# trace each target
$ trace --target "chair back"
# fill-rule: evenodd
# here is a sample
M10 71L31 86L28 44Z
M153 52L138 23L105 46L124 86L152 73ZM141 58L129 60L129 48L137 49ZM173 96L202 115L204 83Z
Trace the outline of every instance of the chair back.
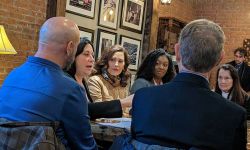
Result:
M22 150L28 149L37 150L65 150L65 148L63 144L58 140L56 136L55 131L59 125L59 122L15 122L2 118L0 118L0 149L7 150L11 150L15 149Z

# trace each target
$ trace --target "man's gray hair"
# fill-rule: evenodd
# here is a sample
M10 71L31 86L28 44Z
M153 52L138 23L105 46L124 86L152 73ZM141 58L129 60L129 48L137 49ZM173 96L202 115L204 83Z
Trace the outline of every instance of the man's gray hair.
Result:
M182 60L182 64L186 69L197 72L204 73L209 71L218 63L224 46L225 38L224 32L223 32L221 27L217 24L211 21L204 19L200 19L193 21L186 25L182 30L179 39L180 49L180 53Z

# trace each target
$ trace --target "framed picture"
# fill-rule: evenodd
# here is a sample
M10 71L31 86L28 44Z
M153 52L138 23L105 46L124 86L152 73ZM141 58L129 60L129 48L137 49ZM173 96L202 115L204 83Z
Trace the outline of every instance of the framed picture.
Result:
M94 36L94 30L89 29L79 26L78 25L80 32L80 37L83 38L84 37L91 41L93 44Z
M123 0L123 4L122 9L123 7L122 13L121 24L121 28L127 29L133 31L141 33L142 31L143 16L144 10L144 2L136 0Z
M130 59L130 64L128 68L130 69L137 70L138 65L139 55L141 45L141 41L137 39L129 38L131 37L121 36L120 43L124 48L128 50L128 52Z
M99 22L98 22L100 26L109 27L107 28L117 29L117 25L118 13L119 1L121 0L101 0L100 6L99 17Z
M97 38L97 46L96 50L97 49L96 53L97 57L95 58L100 58L103 52L105 51L112 46L116 44L117 34L112 32L107 31L100 29L98 29Z
M66 5L66 11L74 14L87 17L92 18L94 18L95 6L95 0L67 0Z

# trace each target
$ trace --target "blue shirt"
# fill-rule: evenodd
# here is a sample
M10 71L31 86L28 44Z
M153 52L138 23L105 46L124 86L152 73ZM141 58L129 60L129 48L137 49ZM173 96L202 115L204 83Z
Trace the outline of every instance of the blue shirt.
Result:
M66 76L64 74L61 68L56 64L48 60L36 57L29 57L25 63L11 72L5 80L0 91L0 117L15 121L60 121L62 125L59 130L62 131L58 136L66 146L72 149L97 149L91 130L89 122L87 99L84 89L73 80Z

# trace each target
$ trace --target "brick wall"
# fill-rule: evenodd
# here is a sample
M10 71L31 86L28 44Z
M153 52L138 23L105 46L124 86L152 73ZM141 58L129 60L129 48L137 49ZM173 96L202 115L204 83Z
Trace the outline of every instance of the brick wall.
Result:
M226 54L225 52L225 57L222 62L223 63L233 60L233 52L235 48L244 46L243 45L243 40L246 38L250 38L250 1L248 0L227 0L229 1L221 0L195 0L196 2L194 3L196 18L206 18L212 20L220 25L225 33L226 37L225 47L224 47ZM216 76L215 73L217 68L215 68L212 73L211 78L211 85L215 85Z
M225 57L222 62L223 63L233 60L233 53L234 49L238 47L243 46L243 40L250 37L250 1L248 0L205 0L173 0L170 5L162 5L157 2L154 3L154 9L159 11L155 11L153 15L158 17L173 17L184 22L188 22L195 19L204 18L209 19L217 23L222 27L224 31L226 36L225 51ZM153 30L157 30L157 28L152 28L151 32L151 37L152 41L150 43L150 47L151 49L155 48L156 44L157 36L157 31L152 31ZM215 76L217 68L215 68L212 72L210 80L212 88L215 84ZM159 26L156 22L153 26Z
M38 35L40 26L44 22L46 15L47 0L28 0L30 1L24 0L1 0L0 5L0 24L4 26L5 30L10 41L18 54L14 55L0 55L0 86L4 79L9 72L14 68L18 66L24 62L29 55L33 55L36 51L37 47Z

